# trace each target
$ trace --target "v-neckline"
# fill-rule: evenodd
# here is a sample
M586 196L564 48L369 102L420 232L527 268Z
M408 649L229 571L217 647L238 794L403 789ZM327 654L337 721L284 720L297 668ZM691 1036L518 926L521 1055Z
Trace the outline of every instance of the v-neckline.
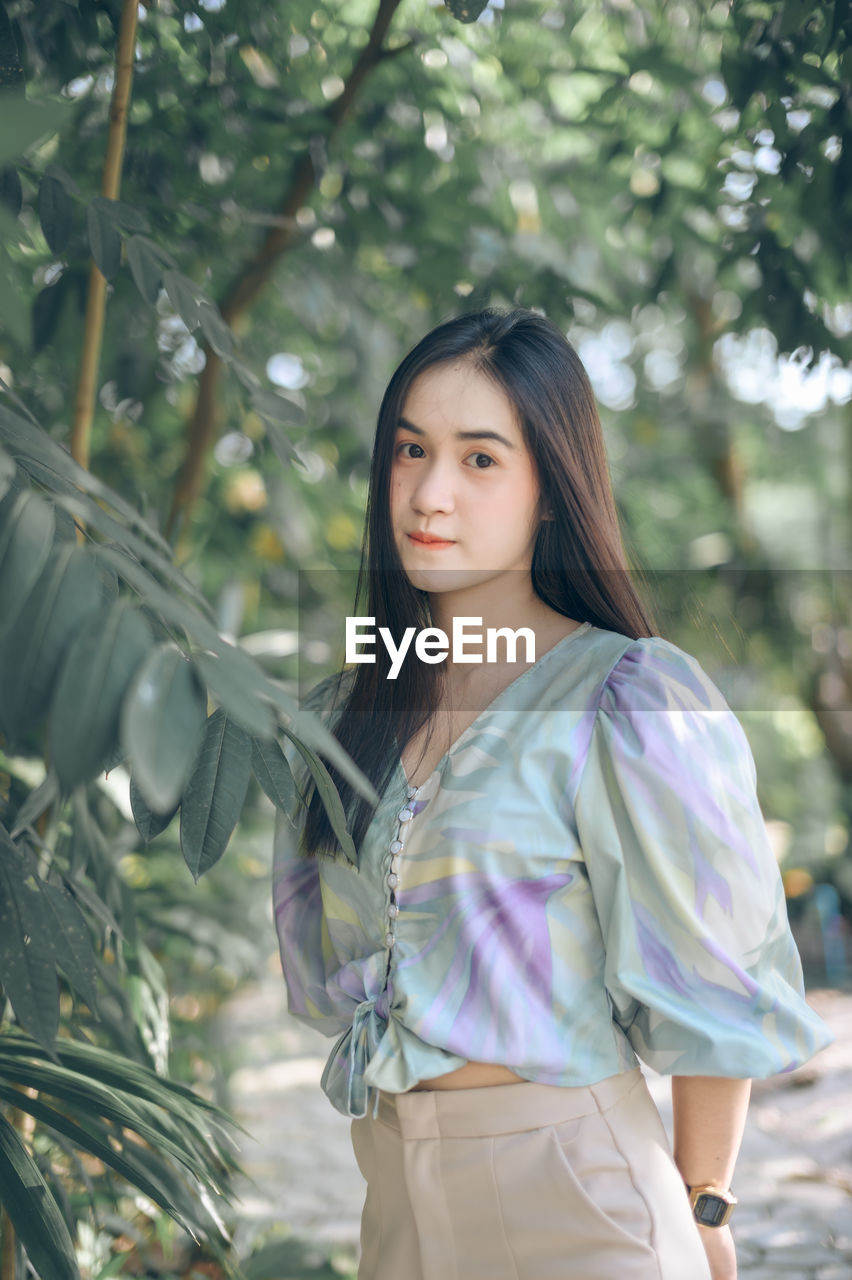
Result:
M401 754L397 757L396 772L402 779L405 785L414 796L420 793L437 774L442 773L446 764L455 751L476 728L485 715L492 711L501 700L522 681L540 668L552 654L554 654L578 635L591 629L591 622L583 622L571 632L564 636L542 655L529 667L515 678L500 691L459 735L440 759L430 775L416 788L410 782L403 767Z

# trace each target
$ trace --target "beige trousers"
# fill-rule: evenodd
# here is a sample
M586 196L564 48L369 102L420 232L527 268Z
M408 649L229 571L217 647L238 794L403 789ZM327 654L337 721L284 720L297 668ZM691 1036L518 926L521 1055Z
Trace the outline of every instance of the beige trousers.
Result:
M587 1087L559 1087L528 1082L460 1090L434 1090L380 1095L378 1116L353 1119L351 1131L356 1160L368 1185L361 1223L361 1258L357 1280L710 1280L709 1266L663 1126L639 1068Z

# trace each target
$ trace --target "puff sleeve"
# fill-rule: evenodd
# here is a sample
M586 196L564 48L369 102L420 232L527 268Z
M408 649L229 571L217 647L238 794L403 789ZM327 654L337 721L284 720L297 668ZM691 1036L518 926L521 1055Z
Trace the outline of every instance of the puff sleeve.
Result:
M641 1059L662 1074L762 1078L800 1066L834 1038L805 1000L800 959L789 927L782 881L757 799L755 764L744 730L722 695L695 658L660 636L635 640L616 663L602 686L575 800L575 823L606 948L605 982L614 1018Z

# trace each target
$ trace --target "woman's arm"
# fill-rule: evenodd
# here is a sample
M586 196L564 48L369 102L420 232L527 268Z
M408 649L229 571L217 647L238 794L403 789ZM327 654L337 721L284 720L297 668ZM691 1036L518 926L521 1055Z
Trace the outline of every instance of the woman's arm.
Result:
M689 1186L715 1184L724 1190L730 1187L743 1135L751 1089L751 1080L704 1076L672 1076L672 1094L674 1129L674 1160L685 1182ZM698 1227L710 1264L712 1280L736 1280L737 1270L733 1240L729 1227L702 1227Z

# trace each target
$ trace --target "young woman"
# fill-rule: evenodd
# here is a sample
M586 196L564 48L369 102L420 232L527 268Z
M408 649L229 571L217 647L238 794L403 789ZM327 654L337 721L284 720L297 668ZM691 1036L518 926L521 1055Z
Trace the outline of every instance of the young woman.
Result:
M452 633L454 620L476 619L475 630L527 628L535 650L498 648L500 661L472 662L458 647L438 661L440 636L409 650L394 680L386 647L318 685L307 698L374 785L381 802L374 808L333 769L358 855L357 866L343 857L324 808L290 746L287 752L307 804L277 826L275 856L276 918L290 1011L337 1037L321 1082L333 1105L350 1117L354 1152L366 1183L359 1280L736 1280L730 1189L753 1078L793 1069L832 1039L804 999L800 961L787 922L782 886L756 797L754 761L740 723L696 659L659 635L631 580L614 505L600 425L586 371L558 328L535 312L487 310L449 321L429 333L400 363L382 400L374 449L359 599L366 575L368 615L399 644L408 627ZM636 1059L673 1077L674 1151L670 1147Z

